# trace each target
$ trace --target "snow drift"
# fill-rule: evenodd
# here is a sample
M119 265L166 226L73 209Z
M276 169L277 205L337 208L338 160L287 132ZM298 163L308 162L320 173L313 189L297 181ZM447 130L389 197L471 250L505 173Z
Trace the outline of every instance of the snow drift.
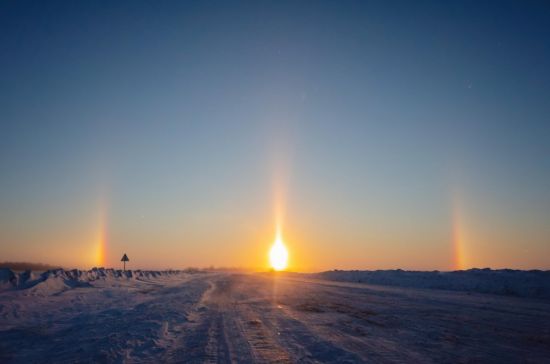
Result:
M432 289L439 289L526 297L550 299L550 271L532 270L528 271L507 269L495 270L486 268L447 272L433 271L418 271L390 270L364 271L355 270L351 271L336 270L319 273L312 275L317 278L336 281L355 282L391 286Z
M54 293L78 287L92 287L94 281L109 281L125 279L126 280L133 279L138 280L165 277L184 273L184 271L169 270L165 271L120 270L99 268L94 268L87 271L75 269L71 270L57 269L51 270L41 273L36 273L29 270L17 273L7 268L0 268L0 291L9 290L23 290L30 289L36 293Z
M336 270L312 274L316 278L335 281L364 283L380 285L428 289L436 289L493 294L546 299L550 299L550 271L531 270L527 271L506 269L500 270L492 270L487 268L461 271L442 272L438 271L415 271L393 270L361 271L357 270L349 271ZM38 273L29 270L21 272L15 272L6 268L0 268L0 291L13 290L28 290L33 293L42 294L52 294L75 288L93 287L96 282L114 283L131 280L145 280L166 279L181 274L189 273L189 271L174 270L158 271L136 270L120 270L100 268L94 268L90 270L72 270L56 269Z

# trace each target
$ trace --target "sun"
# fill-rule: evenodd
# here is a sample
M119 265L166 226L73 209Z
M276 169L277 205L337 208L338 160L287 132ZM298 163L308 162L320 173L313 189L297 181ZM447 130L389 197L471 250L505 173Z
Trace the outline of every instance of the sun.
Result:
M279 235L277 237L269 253L269 258L271 266L274 270L279 271L283 270L287 267L288 261L288 252Z

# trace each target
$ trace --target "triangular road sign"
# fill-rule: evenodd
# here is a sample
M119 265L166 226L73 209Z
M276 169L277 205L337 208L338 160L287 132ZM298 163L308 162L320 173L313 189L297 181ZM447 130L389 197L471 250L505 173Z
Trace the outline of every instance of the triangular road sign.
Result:
M129 262L129 259L125 253L124 254L121 260L121 261L125 262L122 264L124 264L123 268L125 272L125 265L128 260Z

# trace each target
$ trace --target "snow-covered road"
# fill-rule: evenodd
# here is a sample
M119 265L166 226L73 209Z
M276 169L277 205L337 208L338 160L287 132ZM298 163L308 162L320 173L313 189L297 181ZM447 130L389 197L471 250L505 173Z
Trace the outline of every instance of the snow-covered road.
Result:
M221 273L181 273L166 276L93 280L90 284L65 289L54 284L44 287L45 282L28 289L0 291L0 362L30 363L35 362L194 362L198 363L257 362L416 362L420 363L463 362L547 362L550 357L550 301L534 299L438 290L425 290L317 280L305 275Z

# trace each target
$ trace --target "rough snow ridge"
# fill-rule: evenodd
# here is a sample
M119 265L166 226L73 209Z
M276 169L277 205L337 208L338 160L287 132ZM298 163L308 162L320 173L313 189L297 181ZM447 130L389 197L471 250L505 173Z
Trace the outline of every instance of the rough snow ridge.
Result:
M107 281L128 280L132 279L136 280L160 278L183 274L186 271L173 270L159 271L137 270L128 270L124 271L120 270L100 268L94 268L88 271L75 269L71 270L57 269L51 270L41 273L33 272L29 270L18 273L6 268L0 268L0 291L5 290L25 290L30 289L32 292L48 294L78 287L93 287L95 281Z
M527 271L506 269L500 270L493 270L487 268L448 272L432 271L415 271L393 270L362 271L356 270L348 271L334 270L312 275L317 278L336 281L364 283L391 286L434 289L496 294L523 297L550 299L550 271L531 270Z
M349 271L334 270L310 275L316 278L334 281L350 282L427 289L440 289L458 291L484 293L535 298L550 299L550 271L543 271L535 270L527 271L506 269L502 270L480 269L472 269L463 271L442 272L438 271L415 271L393 270L361 271L357 270ZM71 270L57 269L39 273L28 271L18 273L3 267L0 271L0 291L9 290L24 290L31 289L32 292L45 294L58 292L78 287L93 287L96 281L105 281L114 283L123 280L138 280L163 279L186 273L188 271L174 270L159 271L139 270L120 270L100 268L94 268L90 270Z

